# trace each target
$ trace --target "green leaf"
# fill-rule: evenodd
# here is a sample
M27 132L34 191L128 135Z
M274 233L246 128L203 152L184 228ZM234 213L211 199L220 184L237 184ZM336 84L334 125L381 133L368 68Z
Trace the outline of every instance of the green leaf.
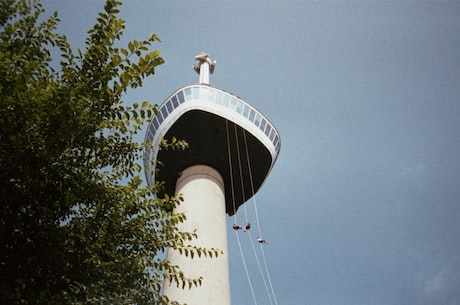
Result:
M105 0L104 12L97 14L85 40L85 48L74 50L64 35L57 33L57 12L46 18L41 2L31 1L3 1L1 5L0 61L2 69L0 77L1 100L0 121L2 128L2 149L0 153L0 183L1 221L7 221L7 226L16 229L6 231L1 240L10 247L4 249L2 261L11 271L3 275L5 280L0 283L3 304L29 303L50 305L83 303L94 304L157 304L161 298L161 283L164 277L175 280L178 286L192 288L202 282L200 278L186 278L181 269L170 264L163 255L169 245L190 258L207 256L211 250L194 246L197 232L182 232L178 225L186 220L186 214L172 214L172 209L183 201L182 196L160 196L158 192L165 188L161 180L150 186L143 185L142 153L154 150L152 143L138 143L137 135L159 108L144 101L140 103L125 103L121 96L130 88L141 86L144 78L152 74L156 66L163 63L159 50L149 52L150 45L159 38L152 34L148 40L134 40L120 48L125 22L118 17L121 2L113 0ZM179 149L186 147L186 141L174 137L160 142L162 148ZM146 171L158 172L161 162L157 161L156 166Z

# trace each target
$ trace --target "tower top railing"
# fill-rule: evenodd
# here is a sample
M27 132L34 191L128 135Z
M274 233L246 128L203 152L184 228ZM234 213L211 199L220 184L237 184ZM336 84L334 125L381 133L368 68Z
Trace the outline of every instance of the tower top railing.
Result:
M151 143L156 144L164 136L166 131L175 119L187 111L194 109L199 109L212 112L223 117L227 117L252 133L270 149L272 156L272 166L274 163L279 153L281 145L280 137L278 132L272 123L259 111L255 107L238 97L223 90L212 87L208 85L191 85L180 88L171 95L159 106L157 114L153 117L146 134L145 141ZM144 161L147 165L151 160L156 158L158 145L152 150L148 148L144 155Z

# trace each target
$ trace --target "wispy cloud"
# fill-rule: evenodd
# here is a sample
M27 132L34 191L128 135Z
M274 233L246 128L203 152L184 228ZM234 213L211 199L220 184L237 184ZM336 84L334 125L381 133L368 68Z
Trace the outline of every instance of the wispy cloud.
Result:
M417 164L414 166L409 166L404 168L399 171L398 177L403 180L412 180L417 178L425 174L428 170L426 165L424 164Z
M420 294L419 297L419 304L440 304L459 305L460 301L458 293L458 287L460 279L457 273L456 266L453 266L448 263L430 271L426 270L418 274L417 280Z
M441 268L443 269L439 270L435 273L425 278L423 282L423 292L424 296L431 298L433 298L443 293L446 288L446 286L448 282L448 272L447 268Z

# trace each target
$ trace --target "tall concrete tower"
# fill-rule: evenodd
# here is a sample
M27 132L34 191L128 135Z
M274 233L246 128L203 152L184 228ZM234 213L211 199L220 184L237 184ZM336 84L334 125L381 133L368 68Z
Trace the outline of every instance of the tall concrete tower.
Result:
M273 166L280 151L280 137L274 126L255 108L240 98L230 93L209 86L209 75L213 73L216 63L210 60L207 54L203 53L196 57L195 71L199 74L199 84L182 87L169 96L160 106L157 114L149 125L145 140L153 144L153 149L147 149L144 155L147 182L166 181L165 192L169 194L183 194L184 200L173 212L186 212L187 219L179 228L184 231L197 230L198 238L194 244L203 247L221 249L224 254L212 259L186 257L169 248L167 257L174 265L178 265L188 277L204 277L201 287L190 289L164 283L163 294L174 300L191 305L230 305L230 297L226 221L226 214L233 215L243 203L253 196L260 187ZM161 150L158 145L162 138L173 138L185 139L190 147L184 151ZM150 166L156 161L161 161L164 165L155 175Z

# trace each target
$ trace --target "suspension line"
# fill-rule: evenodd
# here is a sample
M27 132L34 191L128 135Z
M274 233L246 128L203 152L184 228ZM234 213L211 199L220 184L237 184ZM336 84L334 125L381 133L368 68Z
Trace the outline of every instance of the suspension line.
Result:
M264 273L261 268L260 265L257 253L254 247L254 243L250 234L251 244L252 245L254 254L261 273L262 278L271 304L272 304L272 297L275 305L278 305L275 293L272 285L271 278L266 261L265 257L264 248L262 244L260 244L260 250L262 254L262 259L264 264L266 277L267 277L271 292L271 295L268 289L267 284L265 278ZM258 213L256 196L254 187L253 178L250 159L248 148L246 135L246 131L243 130L244 143L247 163L248 167L252 196L254 204L254 210L256 218L256 222L258 230L259 237L261 238L262 234L261 233L259 218Z
M250 242L254 256L256 260L257 265L259 270L260 275L261 275L266 292L269 299L270 305L273 305L273 303L270 291L265 278L264 273L261 266L260 261L258 257L256 249L254 245L255 243L251 233L249 232L248 231Z
M239 146L239 141L237 127L235 123L234 125L235 139L237 154L239 171L240 175L240 179L242 195L243 199L242 201L243 203L246 201L245 194L244 180L243 175L241 158ZM248 224L247 208L245 204L242 205L244 205L245 215L245 220ZM243 128L243 134L245 132Z
M230 137L229 133L228 120L226 120L227 149L229 164L231 190L232 200L234 215L234 223L237 224L236 213L235 193L234 189L233 172L232 159L230 145ZM238 230L235 230L235 233L241 257L245 271L252 297L255 305L258 305L251 279L249 273L246 262L245 256L242 248ZM239 150L237 149L238 153L239 166L240 170L240 177L241 175L241 164L239 154ZM236 131L236 127L234 123L235 136L238 148L238 139ZM243 190L243 197L244 195L244 188ZM242 185L243 188L243 182Z
M258 236L261 237L261 232L260 225L257 208L257 203L256 199L254 186L253 179L251 164L248 149L247 140L246 136L246 132L243 130L244 143L245 147L246 158L248 167L250 181L251 187L251 192L254 204L254 209L256 218L256 222L258 230Z

